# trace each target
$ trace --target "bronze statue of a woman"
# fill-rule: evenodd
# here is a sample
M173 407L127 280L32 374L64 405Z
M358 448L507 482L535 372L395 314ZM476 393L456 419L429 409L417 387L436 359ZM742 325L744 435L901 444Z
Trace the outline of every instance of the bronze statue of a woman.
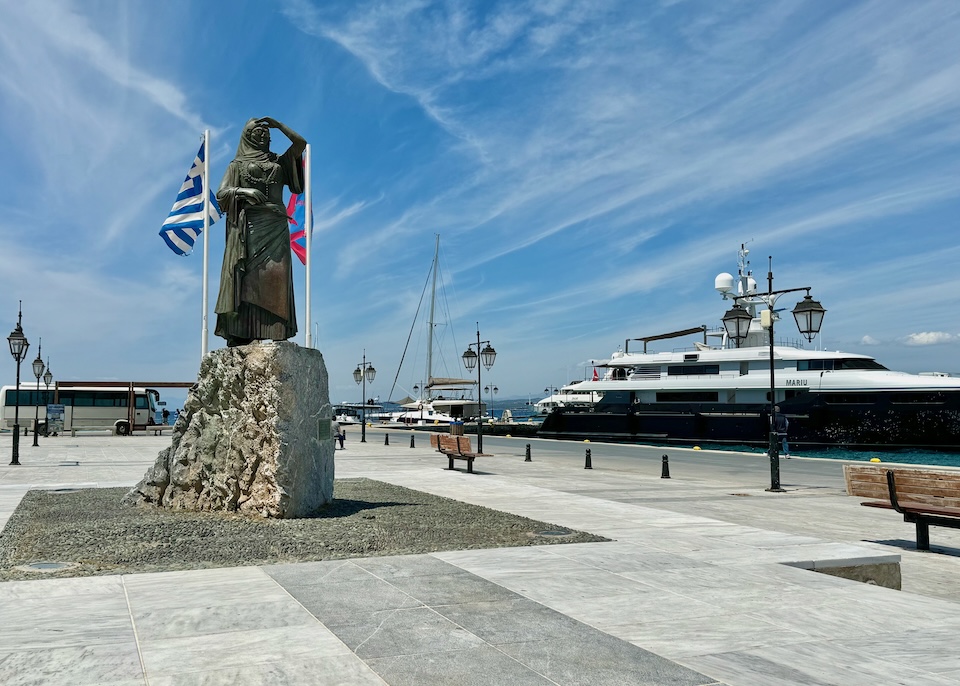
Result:
M244 345L255 340L286 340L296 335L297 329L294 301L289 226L282 195L284 185L293 193L302 193L304 187L302 154L306 146L305 139L288 127L270 117L249 120L243 128L235 159L230 162L217 193L217 200L226 213L226 242L218 298L215 309L217 315L216 334L226 339L228 346ZM273 154L269 149L271 128L279 129L292 143L282 155Z

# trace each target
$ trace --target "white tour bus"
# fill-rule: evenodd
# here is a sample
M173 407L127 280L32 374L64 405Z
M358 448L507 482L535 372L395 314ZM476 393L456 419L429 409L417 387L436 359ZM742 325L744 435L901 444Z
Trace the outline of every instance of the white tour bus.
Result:
M156 389L123 385L69 386L50 388L34 382L21 382L19 389L19 424L22 430L32 431L35 419L38 415L38 431L46 434L46 404L60 404L64 406L63 430L80 429L109 429L118 435L127 435L135 428L153 424L159 393ZM3 386L0 390L0 428L6 431L12 430L15 419L17 399L15 386ZM131 395L133 400L133 425L131 426L129 410Z

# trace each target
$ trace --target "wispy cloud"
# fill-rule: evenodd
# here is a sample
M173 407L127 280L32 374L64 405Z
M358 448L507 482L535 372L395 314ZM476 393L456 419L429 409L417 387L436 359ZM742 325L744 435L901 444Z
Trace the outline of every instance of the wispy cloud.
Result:
M957 343L960 339L960 335L937 331L923 332L909 334L903 340L904 344L910 346L927 346Z

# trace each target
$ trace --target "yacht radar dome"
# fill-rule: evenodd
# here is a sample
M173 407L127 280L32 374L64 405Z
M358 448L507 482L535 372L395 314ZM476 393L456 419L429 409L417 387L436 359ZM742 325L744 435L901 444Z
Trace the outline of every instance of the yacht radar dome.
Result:
M715 281L715 289L724 294L728 293L734 289L734 277L730 274L725 272L716 276Z

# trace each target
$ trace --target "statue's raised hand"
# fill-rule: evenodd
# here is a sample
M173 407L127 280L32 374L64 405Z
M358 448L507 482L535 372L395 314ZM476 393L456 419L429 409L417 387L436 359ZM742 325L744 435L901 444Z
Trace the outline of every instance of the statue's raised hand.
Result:
M264 124L271 128L282 128L283 125L272 117L262 117L257 120L258 123Z

